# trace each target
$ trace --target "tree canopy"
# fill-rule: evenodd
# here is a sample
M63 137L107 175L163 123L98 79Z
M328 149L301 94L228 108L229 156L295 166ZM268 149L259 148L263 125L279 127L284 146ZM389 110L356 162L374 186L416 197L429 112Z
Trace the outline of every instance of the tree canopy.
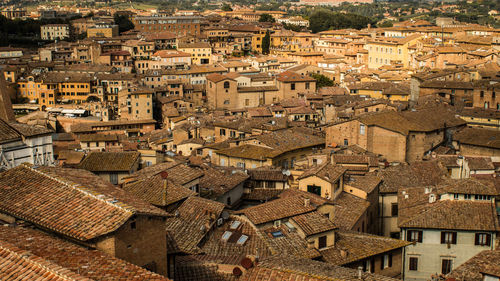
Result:
M265 35L262 41L262 53L265 54L269 54L270 50L270 34L269 30L267 30Z
M331 79L324 75L315 73L311 73L311 77L315 79L317 88L325 87L334 86L334 83Z
M221 8L222 11L233 11L233 10L230 4L226 3L224 3Z
M372 19L367 17L355 14L349 13L342 13L334 12L327 10L318 10L313 13L309 18L310 22L310 28L314 33L332 29L343 29L348 28L361 29L367 27L368 24L372 23Z
M271 23L275 22L275 20L273 16L269 14L262 14L259 19L259 22L273 22Z
M125 32L129 30L134 29L135 26L129 18L123 15L115 14L114 17L115 24L117 24L119 28L119 31L120 33Z

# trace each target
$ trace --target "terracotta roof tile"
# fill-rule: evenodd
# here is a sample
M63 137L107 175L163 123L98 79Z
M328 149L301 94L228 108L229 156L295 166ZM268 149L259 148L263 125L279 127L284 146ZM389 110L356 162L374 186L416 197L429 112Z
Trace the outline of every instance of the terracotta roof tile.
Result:
M122 260L113 257L100 251L86 248L34 229L19 227L13 228L0 226L0 249L5 246L12 251L21 255L26 259L33 260L34 257L41 261L45 261L45 264L39 263L44 267L37 267L31 270L25 265L23 270L34 274L39 270L45 269L49 270L54 267L58 267L67 278L62 280L148 280L166 281L170 280L164 277ZM0 265L0 279L3 280L1 271L4 267ZM31 274L29 280L35 280L34 276ZM58 280L54 275L49 280Z
M398 227L411 228L438 229L461 230L499 231L498 221L495 207L493 203L489 201L485 201L439 200L433 203L429 203L429 194L425 194L424 188L414 187L416 188L408 188L399 192L398 197L398 207L399 211L398 222Z
M466 128L458 132L453 135L453 139L460 144L472 145L492 148L495 149L500 149L500 135L497 130L486 129L478 128Z
M330 221L327 217L317 212L311 212L292 217L291 220L297 224L299 228L303 231L306 236L317 234L333 230L337 228L334 223Z
M117 187L110 184L89 172L82 170L43 167L35 169L22 165L0 174L0 210L12 216L22 219L76 239L84 241L98 237L115 231L134 215L138 213L162 216L166 216L167 214L143 201L136 199Z
M329 263L336 265L344 265L356 261L404 247L411 244L411 242L381 236L377 236L364 233L355 232L337 231L335 241L335 247L323 250L320 250L324 260Z
M79 168L81 168L93 172L130 172L140 156L140 152L92 152L80 163Z
M282 198L268 202L267 203L245 209L238 213L244 214L250 221L256 225L269 222L275 221L280 219L287 218L301 214L313 211L317 208L311 205L307 206L305 205L305 201L301 198L297 196Z
M448 176L447 170L437 161L421 161L412 163L410 165L404 164L393 166L378 172L377 175L382 178L382 183L380 189L380 193L396 193L398 189L403 187L426 186L432 186L439 183Z
M355 225L358 221L360 217L364 214L370 205L369 202L346 192L342 192L335 200L333 215L331 219L340 229L345 230L352 230Z
M464 263L455 268L451 273L446 276L448 278L455 278L456 280L469 281L483 281L483 273L495 276L500 276L500 265L498 262L500 259L500 250L496 250L486 250L479 253Z
M3 241L0 241L0 279L5 280L45 280L64 281L68 280L81 281L89 281L92 279L85 278L77 274L39 257Z
M328 162L327 162L323 164L315 167L313 167L305 171L299 178L300 179L298 180L308 178L306 177L316 176L328 182L333 183L338 180L338 179L344 175L347 169L341 166L333 165Z
M0 143L2 143L16 140L21 139L21 134L6 122L0 119Z
M215 223L224 209L224 204L198 197L189 197L175 212L179 215L167 219L166 226L167 232L168 230L181 251L185 253L195 254L200 252L199 244Z
M239 279L242 281L258 280L265 281L287 281L306 280L310 281L329 280L344 280L353 281L358 280L358 270L354 269L341 267L318 261L314 261L309 259L286 256L274 256L260 261L258 265L250 270ZM362 272L362 279L368 281L382 280L391 281L398 280L392 278L380 275L367 273Z
M202 197L215 199L220 196L230 191L234 188L246 181L249 177L246 173L236 170L229 171L229 170L218 169L207 166L203 166L202 170L204 174L200 181L200 185L201 193L207 193Z
M153 205L165 207L185 199L196 194L196 192L175 183L171 180L167 178L167 183L165 188L163 179L160 174L158 174L123 184L122 187L124 190Z

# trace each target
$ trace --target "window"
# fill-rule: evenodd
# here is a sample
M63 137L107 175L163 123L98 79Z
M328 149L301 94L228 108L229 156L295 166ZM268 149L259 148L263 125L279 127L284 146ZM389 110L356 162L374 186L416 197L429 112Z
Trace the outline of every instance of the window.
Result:
M459 194L455 193L454 195L454 199L457 200L459 199Z
M110 181L111 183L116 185L117 183L118 185L118 174L114 173L112 173L108 176L110 177Z
M490 198L489 196L485 195L475 195L475 200L489 200Z
M490 246L491 242L491 235L487 233L476 233L475 236L475 245L486 246Z
M386 254L382 257L381 258L381 265L380 269L382 270L389 267L392 267L392 254Z
M391 206L391 216L393 217L397 217L398 215L398 204L396 203L392 203Z
M457 233L455 232L443 232L445 231L441 232L441 244L456 244L457 242Z
M360 124L360 133L361 135L365 135L365 132L366 128L364 124Z
M417 242L421 243L423 239L422 236L423 236L423 232L418 230L408 230L407 233L407 241L416 242Z
M484 91L480 91L480 98L483 98L484 96Z
M225 83L224 81L224 89L226 89L230 88L230 84L227 80Z
M321 188L320 186L312 185L308 185L307 187L307 191L314 194L321 196Z
M296 86L295 88L295 83L291 83L291 90L295 90Z
M310 89L310 83L308 82L306 83L305 84L305 89Z
M327 238L326 236L322 236L318 238L318 248L321 249L326 248L327 244Z
M416 257L410 257L409 260L409 270L412 271L417 271L418 269L418 258Z
M400 232L390 232L390 237L396 239L400 239Z
M464 194L464 199L467 200L471 200L472 196L471 194Z
M344 139L344 146L348 146L348 139Z
M224 129L220 129L220 134L221 136L225 136L226 134L226 130Z
M442 274L447 274L451 272L452 268L452 260L450 259L443 259L442 262Z

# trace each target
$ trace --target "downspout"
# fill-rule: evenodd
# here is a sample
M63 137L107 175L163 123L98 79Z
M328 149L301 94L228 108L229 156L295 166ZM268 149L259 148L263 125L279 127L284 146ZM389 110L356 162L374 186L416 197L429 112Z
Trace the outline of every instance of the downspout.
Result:
M403 246L402 261L402 265L401 280L405 280L405 265L406 257L406 248L408 246L405 246L404 248ZM405 235L406 232L402 229L401 228L402 236L406 236ZM402 237L405 239L402 239L406 241L406 237Z

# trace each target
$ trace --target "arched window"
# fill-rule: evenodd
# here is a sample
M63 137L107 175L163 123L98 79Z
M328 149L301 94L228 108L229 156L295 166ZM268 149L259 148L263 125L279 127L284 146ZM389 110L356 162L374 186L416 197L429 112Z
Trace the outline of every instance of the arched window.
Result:
M227 81L225 82L224 83L224 88L227 89L230 87L230 83Z

